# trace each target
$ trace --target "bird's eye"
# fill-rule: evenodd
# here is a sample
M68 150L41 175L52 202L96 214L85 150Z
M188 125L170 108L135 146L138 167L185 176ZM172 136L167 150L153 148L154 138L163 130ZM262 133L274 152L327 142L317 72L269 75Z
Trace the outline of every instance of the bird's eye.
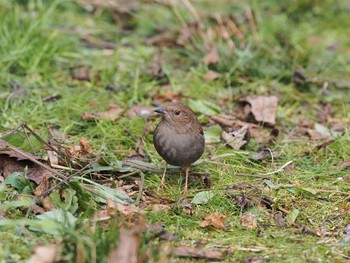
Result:
M178 110L176 110L174 111L175 115L179 115L181 112Z

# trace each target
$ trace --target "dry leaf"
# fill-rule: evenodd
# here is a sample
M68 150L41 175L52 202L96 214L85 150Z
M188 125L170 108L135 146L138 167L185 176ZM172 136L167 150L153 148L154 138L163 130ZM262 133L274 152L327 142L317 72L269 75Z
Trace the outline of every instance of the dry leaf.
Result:
M253 229L257 228L257 220L255 215L249 212L246 212L241 216L240 221L243 227L244 227L248 229Z
M218 62L219 62L219 56L217 52L217 49L214 45L210 50L208 54L202 59L205 64L207 65L214 64Z
M344 161L341 165L341 170L346 170L350 168L350 160L348 160Z
M218 214L220 213L215 212L214 214L210 215L208 215L205 219L205 220L200 223L200 227L206 227L210 226L218 229L225 230L226 230L226 228L224 224L225 222L226 217L222 215Z
M153 212L164 211L168 211L171 207L169 205L159 204L153 204L151 205L151 209Z
M217 72L210 70L204 75L204 79L208 81L217 79L221 77L221 74Z
M126 111L124 115L129 118L132 118L140 116L148 116L154 114L155 107L143 105L136 105L134 106L133 106Z
M222 259L223 256L221 252L219 251L215 251L211 250L194 248L186 246L181 246L173 249L173 254L180 257L188 257L201 259L214 260L218 260Z
M80 140L80 144L78 145L74 145L67 148L68 153L71 158L72 159L78 158L77 159L83 158L92 154L93 154L93 151L88 141L83 137L81 137Z
M83 81L81 80L91 81L93 77L92 70L92 68L87 66L82 65L78 65L78 66L74 68L71 70L71 74L72 78L78 80Z
M24 151L7 143L5 140L0 139L0 170L3 177L5 178L9 175L15 172L23 172L26 167L28 168L27 174L27 178L33 181L39 185L44 177L50 178L53 174L38 164L33 162L29 159L27 157L29 157L34 160L40 160L40 157L34 155L30 153ZM19 152L25 153L26 157ZM16 151L12 150L16 148Z
M236 121L232 116L226 115L212 115L208 117L217 123L222 126L226 126L230 127L235 125Z
M332 138L326 135L321 133L321 132L311 129L309 129L308 128L307 133L309 136L311 140L316 141L327 140L332 139Z
M258 122L273 126L276 124L275 118L276 118L278 103L278 98L275 96L249 96L240 100L243 102L247 103L251 106L247 108L246 109L246 118L249 118L251 114L253 116L255 121Z
M275 214L274 217L276 222L278 226L283 227L285 227L286 223L283 217L282 213L279 212Z
M49 244L47 245L37 246L34 251L34 254L25 262L28 263L49 263L58 262L56 261L56 257L58 250L58 245L56 244Z
M80 137L80 146L82 154L86 155L87 154L93 154L93 151L87 139L83 137Z
M112 199L108 198L107 199L107 210L109 215L115 215L117 211L125 215L125 216L129 216L133 214L138 213L140 212L139 208L133 205L125 205L119 204L113 201Z
M116 263L114 262L123 263L135 263L139 262L138 259L138 254L140 246L141 240L141 231L142 227L140 225L136 225L131 229L124 229L120 230L119 238L118 247L111 252L108 259L108 263Z
M58 165L58 157L56 152L52 151L47 151L48 155L48 158L51 166L56 165Z
M232 148L236 150L238 150L240 149L249 143L250 137L248 126L243 126L238 130L230 132L223 131L221 135L222 138L225 142L228 145Z
M102 112L84 112L81 117L85 120L99 120L114 121L118 119L122 114L124 110L118 107L113 104L110 104L109 107L108 111Z
M34 191L34 195L37 196L39 196L49 188L49 183L48 179L49 179L46 175L44 178L43 176L41 183L38 185Z

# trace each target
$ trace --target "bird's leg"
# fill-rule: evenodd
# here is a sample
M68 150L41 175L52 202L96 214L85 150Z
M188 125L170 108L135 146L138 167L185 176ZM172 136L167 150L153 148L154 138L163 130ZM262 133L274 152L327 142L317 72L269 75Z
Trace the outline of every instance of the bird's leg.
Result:
M161 183L158 188L158 192L160 189L163 189L165 182L165 177L167 170L168 165L166 162L162 177L161 182Z
M188 182L189 170L189 166L184 167L185 169L185 184L183 192L183 194L187 194L188 186Z

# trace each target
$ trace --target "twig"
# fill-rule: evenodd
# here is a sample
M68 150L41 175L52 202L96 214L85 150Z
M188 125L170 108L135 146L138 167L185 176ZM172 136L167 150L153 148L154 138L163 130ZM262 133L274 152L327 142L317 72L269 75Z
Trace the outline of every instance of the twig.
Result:
M19 122L21 123L15 128L11 131L5 134L1 137L0 138L1 139L3 139L15 133L20 130L23 126L23 122Z
M7 147L8 147L15 152L25 157L32 162L36 163L37 164L47 170L58 176L59 177L55 178L61 181L66 180L67 178L66 176L58 172L47 165L44 164L28 155L28 154L17 148L9 144Z
M48 143L44 140L35 132L25 123L22 123L23 127L33 134L33 136L39 140L39 141L43 143L49 148L53 151L59 154L63 159L67 161L67 159L65 155L60 151Z
M292 163L293 163L292 159L291 161L289 161L276 170L268 173L263 174L260 176L265 176L270 175L281 172L282 171L288 166Z

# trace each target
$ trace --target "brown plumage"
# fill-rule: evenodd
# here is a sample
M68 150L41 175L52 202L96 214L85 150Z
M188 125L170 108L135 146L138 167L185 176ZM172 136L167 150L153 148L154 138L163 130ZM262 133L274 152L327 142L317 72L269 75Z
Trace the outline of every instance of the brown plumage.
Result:
M168 103L164 107L154 110L158 113L162 114L163 119L158 125L153 134L154 144L155 147L160 156L169 164L179 166L185 170L186 176L184 191L186 194L187 188L189 168L192 163L199 159L203 153L205 144L204 139L203 130L195 114L187 107L179 103ZM165 178L166 168L162 178L161 186L163 186Z

